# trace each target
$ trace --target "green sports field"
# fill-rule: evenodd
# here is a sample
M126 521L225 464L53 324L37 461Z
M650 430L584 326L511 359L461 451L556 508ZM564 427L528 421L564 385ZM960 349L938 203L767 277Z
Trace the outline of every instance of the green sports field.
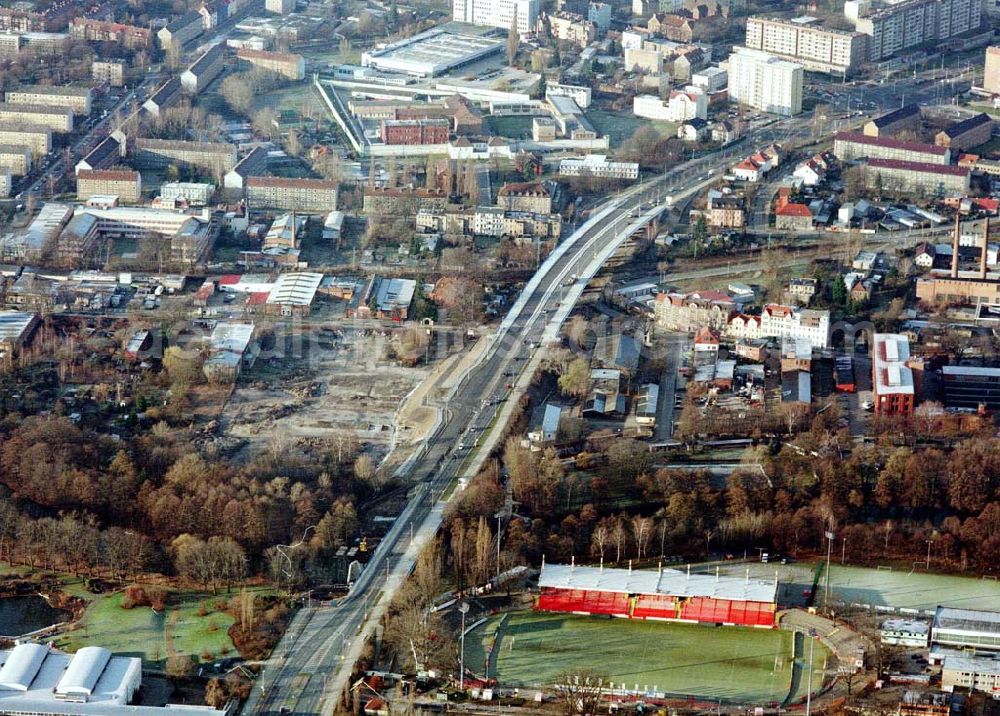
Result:
M988 579L933 574L903 570L881 570L832 564L830 572L831 599L849 603L933 611L938 605L993 610L1000 610L1000 582ZM822 577L816 591L818 596L822 597L825 583Z
M839 565L836 560L831 564L830 583L830 597L832 602L865 605L870 608L887 607L933 612L938 605L993 610L1000 610L1000 582L994 579L984 579L979 576L960 576L929 573L922 569L913 571L904 567L884 568L859 567ZM720 574L743 577L746 573L751 579L779 580L779 601L782 606L806 606L804 593L812 589L814 573L820 569L815 604L822 605L825 592L825 565L812 561L787 564L735 563L721 565ZM714 573L714 565L692 565L692 572Z
M783 702L793 690L791 701L805 695L805 672L793 667L796 635L787 631L732 627L714 627L653 621L617 619L534 612L512 612L497 632L502 616L493 617L470 633L466 640L466 666L481 675L487 669L501 684L526 686L554 684L567 670L584 669L594 671L616 684L625 684L626 688L756 703ZM828 655L827 649L816 643L813 667L821 671ZM812 681L814 689L820 686L823 679L817 670ZM495 653L487 665L487 654L496 639Z

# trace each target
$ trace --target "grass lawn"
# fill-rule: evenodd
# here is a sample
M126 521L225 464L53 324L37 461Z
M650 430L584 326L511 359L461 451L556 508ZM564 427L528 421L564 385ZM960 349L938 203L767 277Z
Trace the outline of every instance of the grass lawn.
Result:
M532 135L532 117L528 116L492 116L488 118L489 124L495 134L514 139L530 139Z
M585 115L591 122L600 135L608 135L612 149L616 148L633 135L637 129L648 124L660 132L662 136L671 137L676 136L677 123L653 121L635 116L630 113L618 113L601 110L590 110Z
M221 592L217 595L186 591L173 591L165 613L158 614L148 607L121 608L122 592L95 597L87 609L77 629L60 636L56 645L71 652L88 645L103 646L114 652L142 657L146 663L162 666L169 655L191 655L200 660L203 653L215 658L228 654L235 654L235 649L227 631L234 621L232 616L214 609L215 601L225 601L231 596ZM208 613L204 616L198 614L201 603L205 605Z
M541 685L554 683L562 673L575 668L593 669L618 685L661 692L762 703L783 702L792 690L794 634L788 631L730 627L715 627L650 621L614 619L534 612L512 612L500 632L489 676L496 676L501 683L513 685ZM466 665L482 674L487 652L494 640L501 617L497 615L473 631L466 640ZM814 666L821 669L829 652L824 647L815 648ZM795 695L800 695L800 678L795 680ZM823 679L814 677L813 683L817 689Z
M912 573L905 569L881 570L832 564L830 575L831 598L846 602L890 607L916 609L932 612L939 605L991 610L1000 609L1000 582L990 579L983 579L916 572ZM822 576L819 588L824 584Z

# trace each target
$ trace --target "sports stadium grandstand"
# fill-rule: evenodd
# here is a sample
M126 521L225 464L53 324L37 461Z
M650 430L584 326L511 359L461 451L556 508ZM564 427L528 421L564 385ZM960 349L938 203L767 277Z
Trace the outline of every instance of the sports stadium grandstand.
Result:
M673 569L661 569L657 571L543 564L539 579L540 594L535 605L536 610L642 619L648 619L773 628L777 626L777 583L717 575L699 574Z

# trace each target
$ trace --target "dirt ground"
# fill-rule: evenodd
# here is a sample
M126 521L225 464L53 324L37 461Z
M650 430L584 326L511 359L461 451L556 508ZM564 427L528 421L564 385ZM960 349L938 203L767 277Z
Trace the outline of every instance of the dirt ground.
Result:
M437 413L434 405L425 405L425 399L434 395L437 384L455 373L454 368L464 363L463 344L450 345L428 365L405 367L385 357L389 337L376 330L343 330L335 337L323 337L288 350L266 350L251 369L244 372L220 419L223 430L228 436L246 441L242 450L248 452L266 449L276 437L284 439L317 438L338 431L352 431L373 457L380 461L393 452L390 463L395 464L405 459L410 447L422 440L435 423Z

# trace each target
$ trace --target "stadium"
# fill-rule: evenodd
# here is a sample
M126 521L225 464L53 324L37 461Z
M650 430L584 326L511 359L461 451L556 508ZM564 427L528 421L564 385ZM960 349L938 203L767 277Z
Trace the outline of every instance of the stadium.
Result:
M675 569L641 570L543 563L531 609L497 613L478 622L467 633L467 663L476 674L507 686L536 687L555 684L573 669L599 667L616 694L644 694L662 698L705 699L772 707L791 705L803 701L809 682L819 689L831 650L817 640L807 646L808 638L798 629L778 629L779 579L765 580L719 573L708 574Z
M576 566L572 565L543 565L539 579L540 594L535 604L535 610L589 615L604 615L627 618L769 628L777 627L777 581L769 582L728 576L697 574L674 569L662 569L655 571Z

